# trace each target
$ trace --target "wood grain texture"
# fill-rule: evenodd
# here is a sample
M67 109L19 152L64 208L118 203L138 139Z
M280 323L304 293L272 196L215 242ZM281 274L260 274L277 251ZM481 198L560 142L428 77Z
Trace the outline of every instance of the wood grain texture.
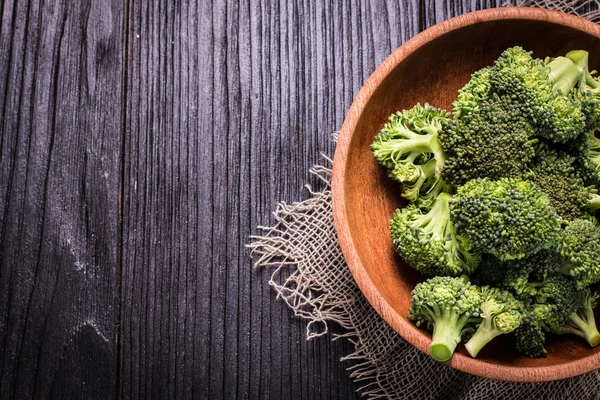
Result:
M123 9L120 1L8 1L0 5L0 226L0 398L115 398L117 356L115 344L117 313L118 194L120 173L123 60Z
M397 257L389 238L389 217L407 203L398 192L396 184L387 178L385 172L374 159L369 145L390 114L426 101L438 107L449 109L458 91L469 79L474 71L491 64L508 47L519 45L531 50L538 57L565 54L576 45L590 53L590 67L600 66L600 55L593 52L600 47L600 25L576 17L547 10L517 7L476 12L446 21L416 36L394 52L374 72L356 97L344 121L335 155L332 182L333 210L335 223L342 250L355 279L368 300L390 325L409 342L428 353L432 335L407 320L413 286L425 278ZM476 359L472 358L460 347L447 363L460 370L483 377L510 381L531 382L562 379L595 370L600 366L600 348L591 349L576 337L547 338L547 357L534 359L506 351L506 345L492 341ZM546 40L538 41L543 34ZM431 65L441 66L432 70Z
M279 200L294 201L303 196L303 184L309 180L308 168L320 160L319 151L333 152L330 134L340 126L350 102L368 75L394 48L418 31L416 3L384 2L369 4L357 2L222 2L178 3L161 1L150 4L130 3L129 53L123 206L123 288L120 351L121 398L219 398L342 399L358 397L339 358L352 350L344 341L305 340L305 323L293 317L283 302L277 302L267 283L270 271L253 271L245 245L257 224L271 224L270 214Z

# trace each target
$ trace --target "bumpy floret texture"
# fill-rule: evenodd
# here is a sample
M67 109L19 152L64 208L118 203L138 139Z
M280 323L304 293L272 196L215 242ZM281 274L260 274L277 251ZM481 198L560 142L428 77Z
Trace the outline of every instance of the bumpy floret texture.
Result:
M466 237L477 247L496 256L501 260L520 259L531 255L543 249L553 246L556 241L561 228L561 220L552 208L548 197L533 182L505 178L495 181L485 179L471 180L459 189L451 209L451 218L455 225L457 233Z
M577 50L556 58L537 59L519 46L505 50L495 63L474 73L452 104L452 114L428 105L415 107L392 115L371 146L375 158L387 168L389 176L401 184L399 192L411 205L397 211L390 223L391 236L396 250L408 264L431 278L414 288L409 318L432 332L431 356L440 362L449 359L462 338L469 353L474 357L498 335L512 335L517 351L531 357L544 357L546 334L577 335L593 347L600 344L600 335L593 315L599 296L590 286L600 281L600 230L597 219L600 207L600 137L600 79L588 68L588 52Z
M453 224L450 220L450 203L452 196L448 194L441 194L437 198L431 210L425 212L415 205L410 205L401 210L397 210L390 224L391 237L396 250L405 261L414 268L428 275L445 275L456 276L474 271L479 261L479 253L472 251L471 243L465 238L456 234Z
M537 149L537 155L531 167L530 173L523 175L528 179L534 182L543 192L547 194L551 205L560 217L568 221L583 217L589 213L586 209L587 204L593 200L596 190L594 186L586 186L575 165L575 158L561 151L556 150L546 145L540 145Z
M490 97L490 78L491 68L483 68L473 74L470 80L463 88L459 90L457 99L453 103L453 108L452 113L457 118L465 118L478 112L481 105L484 102Z
M560 236L557 247L561 255L569 261L562 269L564 273L568 274L574 278L579 289L583 288L599 281L600 279L600 229L597 223L586 219L577 219L567 224L563 232Z
M527 119L523 116L522 107L517 101L507 97L488 99L479 104L479 111L466 118L447 120L443 121L443 128L439 135L439 141L447 157L443 170L443 179L448 183L459 186L473 179L482 178L498 179L504 177L517 177L522 175L535 155L535 130Z
M538 319L531 311L526 311L523 316L520 326L514 331L515 345L517 351L530 357L545 357L547 353L546 349L544 348L545 340L545 335Z
M548 249L544 249L528 257L518 260L509 260L504 263L506 272L500 285L501 286L511 291L521 299L530 299L537 295L539 287L547 276L556 275L563 268L567 261L557 250L555 246Z
M585 117L580 103L568 90L574 86L579 75L576 66L567 58L561 57L549 62L533 58L530 53L519 47L513 47L503 52L492 69L490 79L492 91L500 95L505 95L515 99L523 106L523 111L536 127L538 135L552 142L563 143L578 136L585 127Z

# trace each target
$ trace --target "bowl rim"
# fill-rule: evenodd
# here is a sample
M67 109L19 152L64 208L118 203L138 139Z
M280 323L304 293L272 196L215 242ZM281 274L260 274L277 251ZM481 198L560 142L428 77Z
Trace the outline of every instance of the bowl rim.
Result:
M384 320L407 341L429 355L430 340L414 325L402 319L380 293L364 268L354 245L350 230L346 223L346 209L344 188L345 174L351 140L351 134L369 99L382 82L396 66L416 50L442 35L468 26L491 21L516 19L525 20L540 20L566 26L600 38L600 25L580 17L552 10L524 7L507 7L471 12L446 20L423 31L404 43L388 56L374 71L357 94L346 116L340 131L333 162L332 179L332 202L334 223L344 257L355 280L364 296ZM535 382L562 379L578 375L598 369L600 365L600 352L583 358L556 365L536 367L515 367L492 364L458 353L445 363L459 370L483 377L500 380L522 382Z

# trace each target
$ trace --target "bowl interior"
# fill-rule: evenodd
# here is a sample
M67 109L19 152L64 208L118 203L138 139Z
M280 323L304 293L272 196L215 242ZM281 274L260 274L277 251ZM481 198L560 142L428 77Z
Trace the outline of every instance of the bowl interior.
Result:
M412 107L418 102L449 109L459 89L467 82L474 71L491 64L506 48L517 45L533 51L536 57L563 55L573 49L589 50L591 67L600 68L600 39L579 29L551 22L527 19L504 20L484 21L453 30L431 40L418 48L391 69L366 102L363 110L356 118L352 131L341 133L351 135L345 160L343 183L345 221L358 259L379 294L400 318L410 324L407 319L411 289L424 278L408 266L395 254L389 236L388 222L396 208L402 207L406 202L400 197L397 185L387 178L385 171L375 162L369 147L374 137L392 112ZM599 353L600 347L592 350L582 341L565 336L558 339L549 339L547 345L548 357L543 359L531 359L505 349L513 347L496 340L481 352L477 359L485 363L513 367L545 367L567 363ZM459 353L466 354L464 348L460 347ZM421 335L430 335L419 329Z

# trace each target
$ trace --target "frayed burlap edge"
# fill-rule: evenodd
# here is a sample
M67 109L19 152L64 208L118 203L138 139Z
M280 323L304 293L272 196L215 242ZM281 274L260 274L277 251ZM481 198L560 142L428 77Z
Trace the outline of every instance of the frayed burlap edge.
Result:
M341 360L352 360L351 377L359 386L359 392L370 399L387 398L410 399L459 399L463 400L490 399L600 399L600 375L598 371L565 380L540 383L515 383L490 380L466 374L436 362L406 342L376 313L363 296L353 279L343 257L334 228L331 203L331 160L325 156L328 166L318 165L309 170L323 183L323 189L316 191L307 185L310 196L307 200L293 204L279 203L274 213L275 225L271 227L258 227L263 234L251 237L252 243L247 245L256 258L255 267L275 267L269 283L278 295L293 311L295 315L308 321L306 333L308 340L328 333L328 322L338 323L347 333L335 336L334 340L344 337L354 345L355 351ZM596 22L600 22L599 2L595 0L581 3L546 0L524 2L519 5L551 8L574 13ZM591 5L596 5L596 11L586 11Z

